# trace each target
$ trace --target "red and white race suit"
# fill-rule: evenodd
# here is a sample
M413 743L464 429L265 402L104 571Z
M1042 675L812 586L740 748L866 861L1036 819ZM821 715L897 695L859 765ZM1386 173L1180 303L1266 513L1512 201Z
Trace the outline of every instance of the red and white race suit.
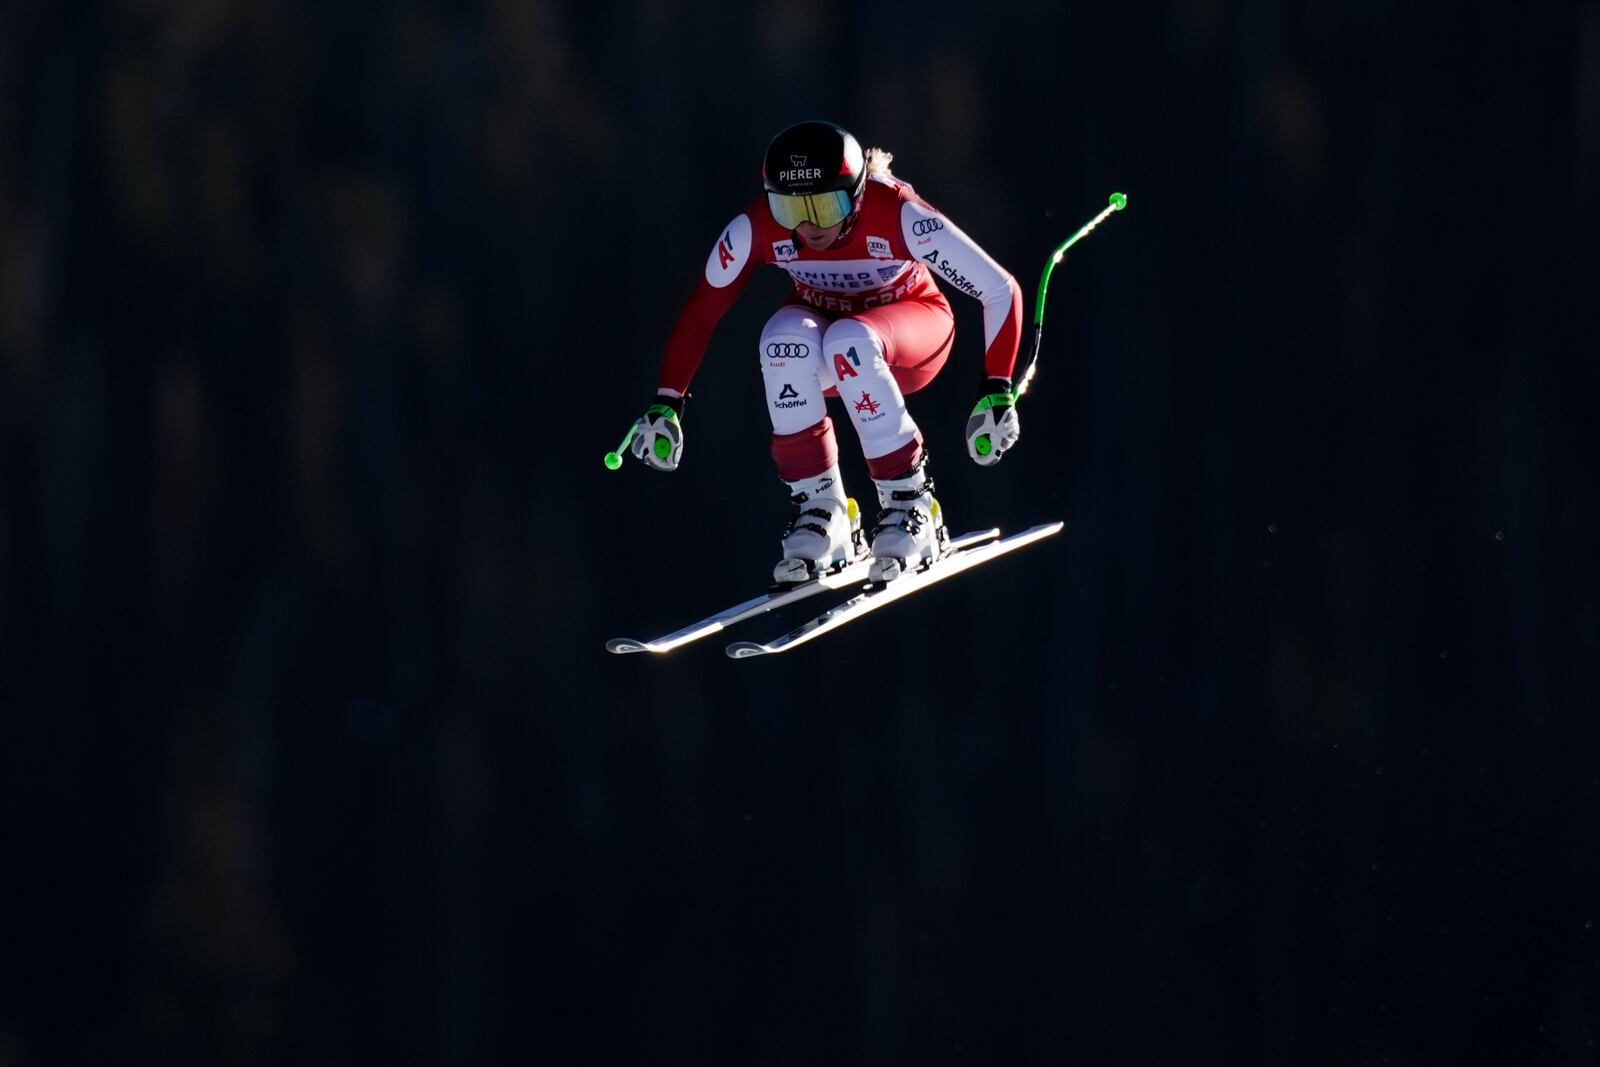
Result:
M772 218L764 195L727 224L708 257L703 273L669 337L658 383L661 391L684 395L702 358L715 325L744 288L758 264L773 264L788 272L795 287L763 331L759 346L774 432L773 453L781 474L790 481L819 474L833 463L837 453L824 395L839 395L857 428L873 477L886 478L902 473L921 456L921 435L905 407L904 396L926 385L944 364L954 337L954 316L934 277L982 302L985 334L984 374L1009 377L1015 363L1022 321L1021 291L1014 278L939 211L918 196L909 184L885 174L867 179L859 210L831 247L815 252Z

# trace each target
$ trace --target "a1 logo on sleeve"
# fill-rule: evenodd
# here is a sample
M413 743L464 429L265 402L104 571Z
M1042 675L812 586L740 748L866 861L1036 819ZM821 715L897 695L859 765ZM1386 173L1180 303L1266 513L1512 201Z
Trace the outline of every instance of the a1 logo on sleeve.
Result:
M887 239L876 236L867 236L866 245L869 255L875 258L892 258L892 252L890 243Z
M752 246L752 227L747 215L741 214L731 222L720 237L708 258L705 269L706 281L715 288L724 288L736 279L749 259Z

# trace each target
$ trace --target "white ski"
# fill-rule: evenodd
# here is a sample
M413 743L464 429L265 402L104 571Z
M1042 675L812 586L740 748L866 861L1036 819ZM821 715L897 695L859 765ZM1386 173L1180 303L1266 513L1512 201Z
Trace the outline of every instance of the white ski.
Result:
M1058 521L1041 525L992 543L962 549L952 545L953 551L933 563L925 570L908 573L880 587L868 589L767 644L743 641L727 645L726 655L736 659L784 652L840 627L888 604L961 572L1059 532L1064 524Z
M761 595L712 615L700 621L651 641L628 638L614 638L606 642L607 651L618 654L642 652L664 653L710 635L739 622L829 590L847 587L866 581L871 559L863 557L840 570L787 588L775 588ZM967 549L998 537L998 528L964 534L951 541L952 552Z

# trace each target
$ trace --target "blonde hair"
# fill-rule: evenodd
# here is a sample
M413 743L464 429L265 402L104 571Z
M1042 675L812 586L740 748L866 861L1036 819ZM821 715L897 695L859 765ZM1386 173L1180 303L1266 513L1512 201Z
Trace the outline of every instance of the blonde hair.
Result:
M890 165L893 159L893 154L887 150L880 147L875 146L867 149L865 153L865 170L868 177L891 177Z

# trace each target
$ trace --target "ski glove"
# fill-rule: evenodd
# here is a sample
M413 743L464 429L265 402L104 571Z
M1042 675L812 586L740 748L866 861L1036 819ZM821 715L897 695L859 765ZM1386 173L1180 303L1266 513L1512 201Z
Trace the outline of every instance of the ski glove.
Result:
M982 392L966 423L966 436L969 455L978 465L991 466L999 462L1004 453L1014 446L1020 434L1019 420L1010 378L992 377L985 380Z
M659 394L655 401L635 423L630 445L633 456L653 469L670 472L676 469L680 461L683 444L683 436L680 420L685 398Z

